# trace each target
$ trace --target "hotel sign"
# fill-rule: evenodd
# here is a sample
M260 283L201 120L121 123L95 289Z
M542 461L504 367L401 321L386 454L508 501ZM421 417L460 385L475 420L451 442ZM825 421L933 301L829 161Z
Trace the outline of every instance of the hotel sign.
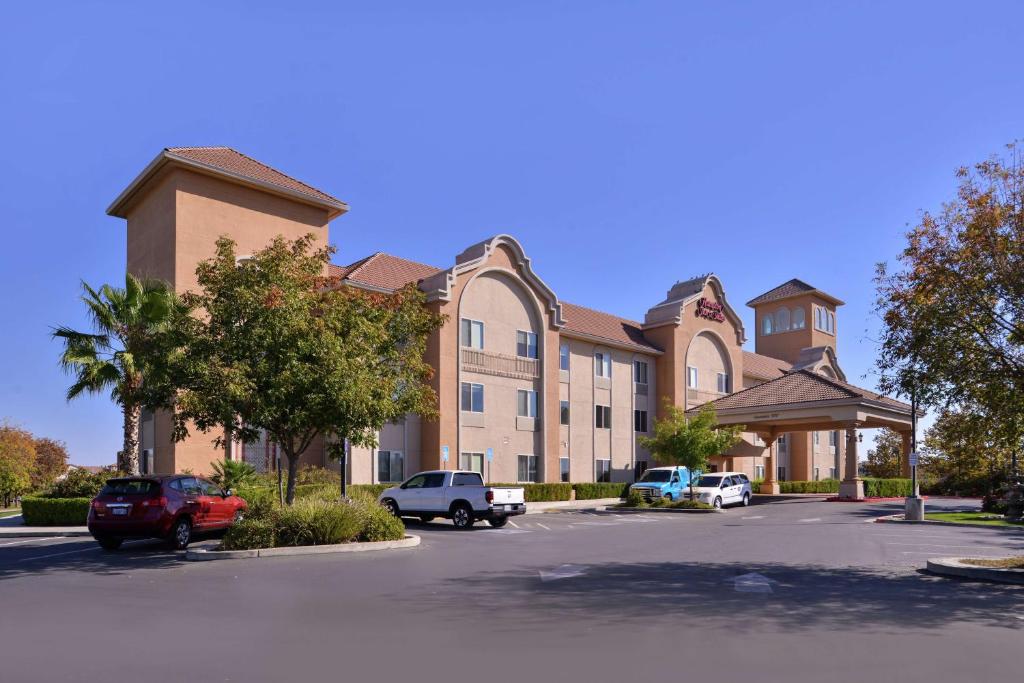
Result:
M702 297L697 301L696 312L696 316L719 322L724 322L725 318L724 313L724 309L721 303Z

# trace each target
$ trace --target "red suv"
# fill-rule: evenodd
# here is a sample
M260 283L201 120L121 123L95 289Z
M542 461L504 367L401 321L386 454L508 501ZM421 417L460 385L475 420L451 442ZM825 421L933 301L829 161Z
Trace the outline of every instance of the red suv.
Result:
M159 475L110 479L91 504L87 522L89 531L103 548L109 550L116 550L125 538L165 538L175 549L184 549L190 542L193 534L225 529L242 517L248 506L245 501L205 479L189 475Z

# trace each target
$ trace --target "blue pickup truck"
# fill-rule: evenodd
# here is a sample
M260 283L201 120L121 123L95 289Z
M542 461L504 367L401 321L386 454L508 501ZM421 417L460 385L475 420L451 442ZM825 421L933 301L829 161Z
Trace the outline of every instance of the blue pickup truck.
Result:
M658 498L666 498L672 501L681 500L690 482L690 473L687 467L657 467L646 470L640 479L630 487L630 491L638 493L648 501ZM699 471L694 477L699 479Z

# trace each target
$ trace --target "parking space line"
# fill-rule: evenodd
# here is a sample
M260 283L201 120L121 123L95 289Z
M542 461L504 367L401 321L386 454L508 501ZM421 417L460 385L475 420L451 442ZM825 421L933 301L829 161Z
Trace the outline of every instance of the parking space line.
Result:
M519 528L519 526L513 521L509 520L509 524L514 527L517 528Z
M537 525L538 526L545 529L546 530L550 531L551 530L550 527L538 522Z

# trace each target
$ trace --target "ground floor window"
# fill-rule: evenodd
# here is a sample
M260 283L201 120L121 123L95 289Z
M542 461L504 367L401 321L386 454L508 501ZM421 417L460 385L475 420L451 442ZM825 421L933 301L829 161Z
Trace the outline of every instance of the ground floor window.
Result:
M518 482L538 482L538 459L536 455L518 455Z
M777 472L778 470L778 481L787 481L786 474L786 468L783 466L779 466Z
M829 469L829 478L832 479L836 479L837 477L837 469L833 467Z
M714 473L718 472L718 465L716 464L709 464L708 467L708 472L710 473Z
M820 468L816 467L814 469L814 473L813 477L815 481L816 481L820 480Z
M634 470L634 481L639 480L647 470L649 465L647 460L640 460L636 462Z
M611 460L602 460L598 459L595 464L595 482L611 482L611 474L610 470Z
M462 470L478 472L482 475L483 473L483 468L484 456L482 453L462 452L460 456L459 468Z
M399 482L404 479L404 457L402 453L397 451L388 451L380 450L377 455L377 461L378 483L384 483Z
M570 482L570 459L567 457L560 457L560 482Z
M754 468L754 478L756 479L763 480L765 475L765 469L763 465L756 465Z
M634 428L637 433L648 433L648 410L635 409L634 412L635 423Z

